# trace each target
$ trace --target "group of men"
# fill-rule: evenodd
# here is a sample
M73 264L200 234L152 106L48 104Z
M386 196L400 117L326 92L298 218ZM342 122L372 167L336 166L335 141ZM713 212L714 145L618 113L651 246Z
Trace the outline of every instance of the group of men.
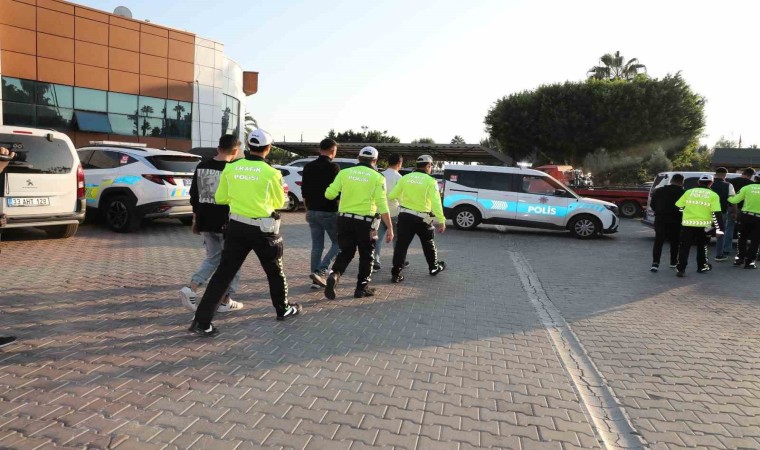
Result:
M718 168L714 175L702 175L695 188L684 191L684 177L680 174L673 175L669 185L656 189L652 196L650 206L655 213L655 239L651 272L658 272L663 246L667 240L670 245L670 267L675 268L678 277L684 277L691 247L697 245L697 273L704 273L712 270L712 265L708 263L707 249L712 233L717 237L715 262L726 261L733 250L733 236L736 229L739 234L734 265L756 270L760 246L760 173L750 168L744 169L740 177L727 180L727 168Z
M372 147L361 148L356 166L341 170L333 161L339 145L332 138L320 142L320 157L304 167L301 187L312 239L310 264L312 287L323 288L326 299L335 299L338 282L359 250L359 267L354 298L374 296L375 290L370 285L372 273L379 269L380 239L390 244L397 235L390 280L395 283L403 282L408 249L415 235L420 238L430 275L435 276L446 268L446 264L438 259L434 238L436 229L440 233L445 232L445 219L436 180L430 176L433 160L428 154L418 157L415 171L403 177L398 173L403 161L399 155L389 156L389 168L381 174L377 169L378 151ZM189 330L207 338L220 333L212 323L215 312L239 310L244 305L231 299L237 288L240 268L250 252L255 252L268 279L271 298L279 320L286 320L302 313L301 305L289 301L287 281L283 268L283 241L280 232L280 216L278 212L285 204L281 173L264 160L271 150L272 138L266 131L257 128L247 136L248 152L244 158L237 159L241 143L232 135L221 136L216 158L200 163L195 172L191 192L193 211L193 232L203 235L207 256L191 279L190 285L182 288L179 293L183 305L196 312ZM199 303L196 291L208 280L208 285ZM324 256L325 233L333 244Z

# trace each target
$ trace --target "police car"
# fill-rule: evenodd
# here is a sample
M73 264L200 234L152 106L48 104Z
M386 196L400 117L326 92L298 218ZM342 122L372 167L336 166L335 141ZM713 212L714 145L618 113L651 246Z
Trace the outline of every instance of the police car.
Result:
M603 234L617 232L619 224L618 207L612 203L599 200L579 197L570 189L546 173L537 170L494 166L480 166L446 165L444 169L444 191L443 204L446 217L452 220L455 227L465 230L473 229L481 223L548 229L568 230L577 238L585 239Z
M86 203L88 211L99 215L112 230L118 232L128 232L137 228L142 220L167 217L180 219L185 224L192 224L192 210L189 193L195 168L201 159L199 156L181 152L148 148L145 144L98 141L77 150L84 169L86 194Z

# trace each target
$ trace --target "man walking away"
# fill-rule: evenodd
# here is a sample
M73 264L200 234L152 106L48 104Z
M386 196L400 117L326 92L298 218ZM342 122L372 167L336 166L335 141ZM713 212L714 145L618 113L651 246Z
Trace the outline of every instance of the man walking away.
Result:
M336 297L335 289L342 275L358 249L359 253L359 269L354 297L359 298L373 296L375 291L370 285L375 244L380 220L387 226L386 243L393 241L393 227L388 209L385 188L385 178L374 169L378 158L378 151L373 147L368 146L361 149L358 156L359 165L341 170L324 195L328 199L334 199L341 195L337 231L340 250L326 282L325 297L332 300Z
M737 257L734 264L739 266L743 261L745 269L757 269L755 261L758 255L760 248L760 171L754 175L756 183L748 185L742 188L737 195L729 198L729 202L736 204L743 202L740 221L742 225L742 229L741 233L745 235L739 245ZM751 244L747 248L747 240L750 240Z
M742 244L746 246L747 242L746 238L746 234L741 233L741 221L740 223L741 214L740 213L743 207L743 202L740 202L729 216L727 220L726 235L732 239L726 239L724 243L724 254L730 254L732 250L733 238L735 231L740 235L737 243L737 247ZM729 182L733 185L735 192L740 192L742 188L753 183L752 179L756 172L751 168L745 168L742 173L741 177L731 179ZM738 258L735 258L735 265L741 265L743 261L737 262Z
M736 194L733 185L725 181L727 173L727 169L723 167L716 169L714 182L711 188L719 197L724 221L730 216L732 216L734 207L728 203L728 198ZM716 253L715 262L724 262L727 258L724 251L725 239L732 240L734 236L729 236L723 234L716 237ZM723 222L723 226L725 230L726 222Z
M684 277L691 246L697 245L697 273L703 273L710 271L712 267L707 261L707 244L709 243L708 228L716 226L718 233L722 232L723 222L718 195L710 189L713 179L712 175L703 175L698 182L698 186L685 192L681 198L676 202L676 206L683 209L683 215L680 242L679 258L677 268L677 277Z
M215 197L216 203L229 205L230 217L220 264L210 281L196 312L190 331L205 337L214 337L220 332L212 324L214 313L229 285L251 251L255 252L267 277L271 299L277 315L277 320L283 320L297 316L303 310L298 303L289 303L287 298L288 288L283 268L283 240L279 233L280 216L277 210L284 207L286 200L283 189L281 172L268 164L265 159L271 151L272 137L265 130L255 129L248 136L249 154L244 158L228 164L222 173Z
M337 234L338 199L329 200L325 198L324 194L328 187L334 180L340 170L339 166L332 162L336 154L338 146L337 142L328 138L320 142L320 155L316 160L304 165L301 188L306 210L306 220L310 228L312 244L310 266L312 284L311 289L319 289L326 286L326 278L329 267L333 262L339 250ZM322 253L324 249L324 236L326 232L332 244L323 258Z
M217 204L215 200L215 193L219 184L221 175L227 163L234 160L240 151L240 142L236 136L227 134L220 138L216 157L203 161L196 167L190 191L190 201L193 208L193 220L192 229L195 234L199 234L203 237L206 254L206 258L192 277L190 285L182 288L179 293L183 305L192 311L196 310L197 289L207 282L219 265L224 244L224 230L227 226L229 215L229 206ZM241 309L243 304L229 298L235 293L239 283L240 272L237 272L217 311L224 312Z
M391 192L397 183L402 177L399 171L403 164L403 157L397 153L393 153L388 158L388 167L382 174L385 179L386 185L386 192ZM384 239L387 231L385 224L381 222L378 232L378 238L376 246L373 270L377 271L381 270L380 258L382 245ZM388 200L389 211L394 228L397 229L398 211L399 204L397 200Z
M445 229L445 220L437 181L431 175L433 158L428 155L422 155L417 160L417 167L416 171L404 176L390 193L389 199L394 200L399 199L398 240L394 252L392 274L392 282L397 283L403 281L402 271L407 254L408 248L415 235L419 237L428 266L430 275L435 276L446 268L445 262L438 260L434 237L436 232L432 222L437 220L437 228L439 233L443 233Z
M683 186L684 178L682 174L674 174L669 185L656 189L652 196L650 206L655 213L655 240L653 250L653 262L650 271L658 272L663 246L666 241L670 244L670 268L676 268L678 260L679 243L681 227L682 213L675 203L680 199L684 192Z

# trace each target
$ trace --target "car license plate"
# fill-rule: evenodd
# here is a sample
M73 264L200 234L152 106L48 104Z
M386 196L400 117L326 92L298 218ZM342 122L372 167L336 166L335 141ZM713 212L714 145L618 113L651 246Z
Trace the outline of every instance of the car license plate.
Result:
M22 198L14 197L7 199L7 203L9 207L26 207L49 206L50 204L49 198L44 197Z
M192 178L184 178L183 180L184 186L191 186L192 184Z

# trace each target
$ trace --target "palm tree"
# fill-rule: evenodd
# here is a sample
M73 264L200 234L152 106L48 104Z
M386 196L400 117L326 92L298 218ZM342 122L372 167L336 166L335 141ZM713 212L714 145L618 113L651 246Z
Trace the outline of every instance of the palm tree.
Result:
M181 113L185 111L185 107L183 105L179 104L178 104L174 106L173 110L176 112L178 122L180 119L181 121Z
M588 72L589 78L600 79L606 79L615 80L622 79L630 81L634 79L639 73L646 72L646 66L640 63L636 57L626 61L619 51L617 51L613 54L607 53L600 58L601 65L592 67Z

